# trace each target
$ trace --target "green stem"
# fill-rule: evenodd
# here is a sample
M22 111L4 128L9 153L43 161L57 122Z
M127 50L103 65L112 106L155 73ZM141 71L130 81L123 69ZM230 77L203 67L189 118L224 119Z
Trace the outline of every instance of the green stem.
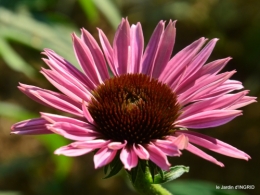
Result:
M138 170L136 178L134 183L132 182L133 185L137 192L142 195L172 195L169 191L164 188L159 184L152 184L153 181L148 167L147 169L146 167L145 174L142 170L138 165ZM131 178L130 180L132 181Z

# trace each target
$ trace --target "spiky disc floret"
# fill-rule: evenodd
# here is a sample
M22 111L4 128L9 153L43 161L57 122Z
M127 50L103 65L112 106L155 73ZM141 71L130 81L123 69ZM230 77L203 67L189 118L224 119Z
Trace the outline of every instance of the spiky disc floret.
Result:
M166 136L171 134L174 129L174 122L178 116L180 108L179 104L177 102L177 97L168 86L144 74L126 74L118 77L111 78L99 86L93 93L94 96L89 104L88 109L94 120L97 125L97 131L104 135L104 139L108 139L122 142L126 140L128 144L144 144L149 142L154 139L162 139Z

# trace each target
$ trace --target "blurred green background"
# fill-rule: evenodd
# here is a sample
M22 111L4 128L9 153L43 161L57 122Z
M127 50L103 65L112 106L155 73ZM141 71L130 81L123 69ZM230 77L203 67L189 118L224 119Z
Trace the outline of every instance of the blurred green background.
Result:
M260 96L260 0L254 0L125 0L0 0L0 195L66 195L75 194L80 195L119 194L132 195L136 194L125 180L123 172L117 176L104 180L103 170L94 170L92 154L74 158L53 155L53 150L69 142L56 135L40 136L18 136L10 135L10 126L14 123L29 118L37 117L40 111L55 113L57 112L33 102L17 89L18 82L34 85L50 89L54 89L39 72L41 66L46 67L40 58L44 57L40 52L45 48L51 48L77 66L72 47L70 33L75 32L79 35L79 29L83 27L92 33L94 37L98 39L96 27L102 28L112 42L115 30L122 17L128 17L130 23L142 22L146 43L159 20L177 20L177 37L173 54L200 37L215 38L221 38L209 60L223 58L229 56L233 58L225 69L229 71L234 69L238 71L232 78L243 82L246 89L251 89L250 96ZM227 194L232 195L260 195L260 180L258 168L260 164L259 150L260 142L260 104L254 104L244 108L244 115L223 126L199 131L222 140L248 153L253 158L248 162L210 153L225 164L226 168L221 168L202 159L186 152L179 158L170 159L173 165L181 164L190 167L190 172L184 175L179 179L168 184L168 187L172 188L176 195L198 194L213 195ZM229 190L216 190L214 185L255 185L255 190L244 190L236 192Z

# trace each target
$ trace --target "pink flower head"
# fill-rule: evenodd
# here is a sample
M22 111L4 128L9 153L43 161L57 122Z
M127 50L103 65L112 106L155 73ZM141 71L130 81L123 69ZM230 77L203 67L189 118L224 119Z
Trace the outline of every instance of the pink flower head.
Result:
M152 163L164 170L168 170L171 165L168 161L168 156L181 156L180 150L185 149L220 166L224 165L195 146L201 146L218 153L232 157L248 160L251 156L219 140L190 130L220 126L241 115L242 111L237 109L252 103L256 101L254 97L247 96L248 91L233 92L244 88L239 81L229 79L236 71L219 73L231 58L222 59L206 63L218 39L213 39L208 42L205 38L200 38L186 47L171 58L172 51L175 43L175 22L170 21L165 28L165 22L160 21L156 27L145 49L142 28L140 23L130 26L127 19L122 19L111 45L102 30L98 29L101 47L86 29L81 29L81 38L74 34L72 36L75 55L83 71L77 69L67 61L50 49L45 49L44 54L48 57L44 60L50 69L42 68L41 72L60 92L56 92L29 85L20 84L19 89L32 99L42 104L73 115L72 117L46 113L41 113L41 117L20 122L12 125L12 134L40 134L55 133L74 141L73 142L56 150L54 154L60 154L68 156L80 156L95 150L94 159L95 168L103 167L117 161L128 170L135 168L142 160ZM107 64L114 76L110 77Z

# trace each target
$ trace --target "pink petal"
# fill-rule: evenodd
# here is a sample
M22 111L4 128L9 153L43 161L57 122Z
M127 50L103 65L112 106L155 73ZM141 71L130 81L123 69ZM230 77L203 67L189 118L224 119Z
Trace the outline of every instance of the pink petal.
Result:
M176 121L176 127L195 128L193 129L205 128L214 127L222 125L230 121L241 114L242 111L238 110L208 110L210 111L206 111L189 116L180 120Z
M85 118L86 118L89 123L93 124L94 122L94 121L92 117L87 108L87 106L86 102L83 101L82 106L83 113Z
M192 87L188 89L184 92L178 96L178 100L181 105L184 105L194 101L196 101L200 99L206 94L207 94L213 90L214 89L220 86L227 80L236 72L234 71L229 72L224 73L214 76L214 75L206 77L202 77L196 81Z
M186 148L188 145L189 141L188 137L183 134L180 134L180 135L176 137L172 136L169 136L168 139L172 141L171 142L177 146L180 150L186 149Z
M158 139L154 141L153 140L153 144L158 148L165 154L169 156L180 156L181 152L179 150L177 146L170 141L166 140L158 140Z
M94 88L94 86L92 82L81 72L75 67L63 58L55 53L55 52L49 49L45 49L43 53L49 58L49 60L45 59L43 59L46 64L53 70L60 73L60 74L64 75L64 72L66 75L70 75L75 78L76 78L82 83L87 84L90 89L93 90Z
M99 150L98 151L94 156L94 161L95 167L96 169L106 165L110 163L114 158L116 156L117 150L112 150L106 147L104 147Z
M108 71L104 57L102 52L99 46L96 41L93 37L88 31L83 28L84 29L81 29L82 34L81 35L82 40L83 40L89 49L91 53L97 69L100 74L101 79L104 81L110 78L109 77Z
M89 80L91 80L94 85L98 85L103 82L102 81L101 77L97 69L95 62L91 53L89 49L80 38L78 38L74 33L72 36L73 40L74 52L78 61L81 66L81 67Z
M198 148L193 145L189 143L186 149L187 150L192 153L202 158L218 165L222 167L224 167L224 164L223 163L216 160L216 159L209 155L204 152Z
M82 140L80 141L88 140L92 140L96 138L101 135L97 132L93 130L96 129L91 125L87 125L83 127L75 124L73 124L66 122L58 122L51 125L47 125L48 129L66 138L74 140Z
M187 66L186 70L183 75L182 80L179 81L179 85L174 88L174 91L176 91L176 93L181 93L185 88L189 88L191 83L197 79L200 75L200 71L202 67L205 63L209 57L214 48L216 43L218 39L213 39L197 54Z
M137 143L137 147L136 144L134 144L133 147L134 150L137 155L140 159L147 160L150 158L150 154L149 153L142 145L138 144Z
M110 144L110 141L109 140L97 139L95 140L79 141L72 143L71 146L73 146L75 148L89 148L94 149L101 148L105 146L106 147L109 142Z
M131 58L132 68L131 73L140 73L141 71L141 62L143 53L144 45L144 40L143 35L142 28L140 23L137 23L137 25L132 25L130 30L131 40L130 38L131 54Z
M156 164L158 166L164 170L169 170L169 169L171 165L168 161L168 160L164 152L163 152L156 146L152 144L148 144L146 147L147 151L148 151L150 156L150 160Z
M79 126L83 127L87 125L88 125L90 124L83 121L69 117L60 115L53 114L40 112L42 118L43 118L50 123L63 122L71 123L76 125Z
M118 75L116 68L114 64L114 60L113 58L114 54L112 53L114 53L112 48L106 36L103 32L102 30L98 29L99 33L99 36L102 48L107 61L109 65L111 70L115 76L119 76Z
M122 149L120 155L120 159L123 164L124 164L124 168L130 171L133 168L137 166L138 162L138 158L136 154L133 149L134 148L130 148L126 147Z
M230 109L235 109L243 107L252 103L257 102L256 99L256 97L245 96L242 98L237 102L233 105L228 108Z
M75 101L79 103L83 102L82 101L82 99L86 101L88 101L90 100L92 95L87 87L87 86L82 83L76 78L73 77L68 74L64 74L45 69L42 68L42 69L41 73L45 76L47 80L51 83L58 89L63 93Z
M124 143L118 142L111 142L108 144L108 148L112 149L113 150L117 150L121 149L126 146L127 142L125 139Z
M130 26L127 20L128 19L122 19L122 21L119 26L117 30L114 38L113 47L114 55L113 57L114 61L114 65L116 69L118 74L120 75L128 73L128 68L130 65L129 63L128 65L129 53L128 49L130 45Z
M43 89L33 86L22 84L18 88L29 97L37 102L41 103L41 104L55 108L59 110L73 114L79 116L83 116L82 110L81 109L78 104L66 96L62 94L58 93L48 90Z
M195 132L187 131L176 131L176 134L184 134L188 137L190 142L198 145L215 152L228 156L235 158L236 158L247 160L251 157L242 151L236 148L217 139Z
M164 31L164 27L165 23L166 22L160 21L156 27L147 45L143 56L142 63L142 73L147 75L152 76L152 72L154 67L154 63L156 58L160 43L162 35Z
M166 28L164 33L162 35L156 58L154 64L153 72L152 77L154 78L158 78L164 69L168 62L171 56L173 48L175 41L176 30L175 25L176 21L172 22L170 19L170 21Z
M46 134L52 134L53 132L46 128L47 121L45 119L39 118L34 118L36 119L31 119L22 121L17 123L13 125L12 124L11 130L11 134L31 135Z
M178 119L180 120L180 119L199 113L204 112L202 111L221 109L231 109L229 108L233 106L231 105L236 105L239 101L241 99L249 92L247 91L242 91L242 92L235 94L227 94L222 96L216 97L202 101L196 102L190 105L185 107L182 109L182 113ZM250 103L252 103L251 100L250 98Z
M169 86L176 86L179 80L177 79L181 74L185 68L186 66L193 58L206 41L206 39L204 38L202 38L198 40L189 45L179 52L169 61L161 74L160 73L159 80L162 81L164 83L168 84ZM173 87L174 90L175 87Z
M58 155L63 155L72 157L76 156L80 156L88 153L94 150L95 149L87 148L74 148L73 146L69 145L61 147L59 149L55 150L55 152L54 153Z
M201 68L200 74L203 75L215 75L221 71L231 59L229 56L228 58L216 60L207 64Z

